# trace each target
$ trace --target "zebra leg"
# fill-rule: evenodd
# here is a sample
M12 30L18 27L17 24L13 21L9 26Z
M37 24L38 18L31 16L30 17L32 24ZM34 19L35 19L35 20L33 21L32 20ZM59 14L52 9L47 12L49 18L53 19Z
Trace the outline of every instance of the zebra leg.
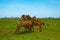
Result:
M15 35L17 33L19 33L19 31L20 27L18 25L15 31Z
M42 31L42 27L40 25L40 33Z

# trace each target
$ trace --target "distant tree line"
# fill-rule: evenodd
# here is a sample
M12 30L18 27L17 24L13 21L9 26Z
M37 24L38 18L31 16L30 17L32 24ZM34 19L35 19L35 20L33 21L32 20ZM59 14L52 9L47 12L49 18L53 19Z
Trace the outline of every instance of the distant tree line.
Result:
M15 17L11 16L13 17L0 17L3 18L21 18L19 17ZM54 19L54 17L43 17L47 19L47 18L50 19ZM58 18L60 18L59 16ZM39 18L38 17L38 19L39 19Z

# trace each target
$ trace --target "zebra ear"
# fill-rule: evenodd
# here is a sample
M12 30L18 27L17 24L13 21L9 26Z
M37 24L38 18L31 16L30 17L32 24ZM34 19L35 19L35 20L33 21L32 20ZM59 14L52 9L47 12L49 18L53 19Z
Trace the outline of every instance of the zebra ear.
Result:
M21 16L24 17L24 15Z

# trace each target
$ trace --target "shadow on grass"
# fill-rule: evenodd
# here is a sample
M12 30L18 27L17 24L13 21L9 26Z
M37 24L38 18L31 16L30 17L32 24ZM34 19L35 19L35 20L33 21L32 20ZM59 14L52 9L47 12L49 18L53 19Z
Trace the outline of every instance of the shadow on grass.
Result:
M23 31L15 34L17 35L26 34L31 33L33 32Z

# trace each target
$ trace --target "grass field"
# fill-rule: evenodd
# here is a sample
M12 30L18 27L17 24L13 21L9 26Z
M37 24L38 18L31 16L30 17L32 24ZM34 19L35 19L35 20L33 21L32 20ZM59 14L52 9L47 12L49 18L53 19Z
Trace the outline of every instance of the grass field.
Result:
M22 27L20 31L22 32L23 30L23 33L21 34L14 34L14 33L16 26L17 21L18 23L19 18L0 18L0 40L60 40L60 18L41 18L41 21L42 19L45 23L45 26L42 26L43 29L42 32L39 32L39 26L34 26L34 32L30 33L24 32L24 28Z

